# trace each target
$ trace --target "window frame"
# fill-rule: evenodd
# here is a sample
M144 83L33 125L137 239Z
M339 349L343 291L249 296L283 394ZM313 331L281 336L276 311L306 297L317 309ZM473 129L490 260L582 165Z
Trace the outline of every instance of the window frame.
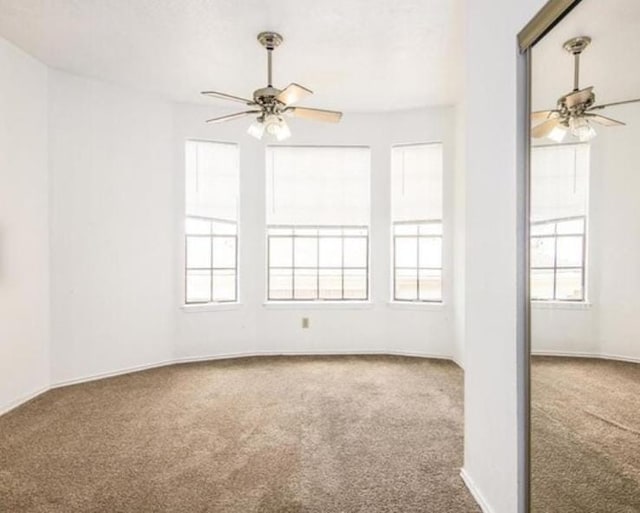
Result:
M370 256L370 227L365 225L266 225L266 303L305 303L312 304L335 303L339 304L360 303L370 302L371 293L370 274L371 267ZM320 265L320 240L324 238L339 238L341 242L341 265L337 267L324 267ZM295 239L308 238L317 240L316 266L295 266ZM316 298L295 298L295 274L296 270L313 270L316 274ZM329 270L340 271L341 287L341 298L326 298L320 297L320 272ZM291 239L292 245L291 266L271 266L271 242L273 238ZM345 266L345 239L364 239L366 254L364 267ZM271 297L271 272L273 270L291 270L291 296L286 298L277 298ZM361 298L353 297L345 297L345 270L364 271L365 275L365 297ZM291 230L291 234L283 235L273 235L268 232L272 229L283 230ZM296 234L296 230L317 230L317 235L308 235ZM344 230L365 230L365 235L345 234ZM320 230L340 230L341 234L321 234Z
M393 220L393 200L391 182L389 189L390 201L389 205L390 223L390 248L391 254L390 291L391 303L401 306L415 305L422 306L432 305L439 306L444 305L445 287L445 224L444 219L445 215L444 208L446 198L445 193L445 146L443 140L434 140L394 144L390 146L389 161L389 177L393 172L392 162L394 149L421 146L440 146L442 153L442 187L441 191L442 203L442 215L441 219L396 221ZM397 298L396 291L397 268L396 263L396 236L395 229L397 225L409 225L413 224L418 225L418 234L406 236L417 238L418 250L416 272L416 299ZM421 268L419 260L419 247L421 238L439 238L441 242L440 268ZM440 299L420 299L420 270L436 270L440 272ZM419 226L423 224L434 224L438 222L441 226L441 233L437 235L420 235ZM405 268L409 270L414 268Z
M231 146L236 147L237 159L238 188L237 193L237 220L200 216L187 216L186 192L183 188L182 198L184 202L181 214L183 254L183 259L181 272L183 276L182 285L182 306L184 310L203 311L208 309L237 307L240 303L240 217L242 198L241 191L242 187L241 156L240 146L239 142L196 138L185 138L182 145L184 166L183 181L183 186L186 186L186 150L188 143L200 143ZM189 237L210 237L212 246L215 238L234 238L235 256L234 268L217 268L213 267L202 269L211 272L210 301L188 301L187 271L192 270L201 270L188 267L187 243ZM213 300L213 275L215 270L231 270L234 269L234 299ZM189 218L207 220L213 223L231 224L235 225L235 235L215 235L210 228L210 234L187 234L186 223ZM211 252L211 262L213 265L213 246Z
M265 161L264 172L266 178L268 169L267 161L270 150L282 148L331 149L365 149L368 154L368 188L367 193L369 204L369 211L366 225L319 225L265 224L265 282L264 305L269 306L283 306L289 304L311 306L327 306L333 304L338 307L349 305L361 305L370 304L372 300L371 230L372 177L372 149L370 145L362 144L288 144L269 144L265 146ZM327 229L366 229L366 236L353 236L366 238L366 267L354 269L365 270L366 298L342 299L333 298L327 299L295 299L295 293L294 260L292 260L292 297L288 299L284 298L270 298L270 240L269 228ZM321 269L341 269L342 287L344 291L344 267L336 268L322 268L318 257L316 269L318 276ZM344 241L342 247L342 261L344 264ZM295 247L292 243L292 251L295 251ZM317 291L318 295L320 290L318 285ZM265 195L268 191L265 186ZM344 236L340 236L344 240Z
M572 216L531 222L531 227L545 225L553 225L553 233L545 234L536 234L530 233L530 243L532 248L534 240L539 239L553 239L554 243L553 258L554 256L553 266L534 266L531 258L530 268L531 282L533 278L534 271L553 271L553 297L549 298L537 298L533 296L533 286L530 287L531 291L531 301L538 303L565 303L574 304L587 303L588 299L587 294L587 258L588 216L585 214L580 216ZM564 238L575 238L578 237L582 238L581 266L558 266L558 240ZM578 299L562 298L557 298L557 285L558 271L564 271L579 270L581 273L581 297ZM583 228L582 233L558 233L558 224L565 222L575 221L582 220L583 224Z
M443 277L444 257L444 227L442 219L432 220L402 221L392 222L391 232L392 242L391 246L392 256L392 292L391 294L393 302L403 304L442 304L444 283ZM425 267L420 265L420 243L421 239L439 239L440 243L440 267ZM438 271L440 274L440 299L420 299L420 291L421 271ZM397 257L396 246L398 238L411 239L416 239L416 267L397 266ZM397 295L397 274L399 270L416 271L416 295L415 299L400 298ZM400 225L416 225L416 234L397 234L395 228ZM440 225L440 234L420 234L420 227L426 225L436 225Z

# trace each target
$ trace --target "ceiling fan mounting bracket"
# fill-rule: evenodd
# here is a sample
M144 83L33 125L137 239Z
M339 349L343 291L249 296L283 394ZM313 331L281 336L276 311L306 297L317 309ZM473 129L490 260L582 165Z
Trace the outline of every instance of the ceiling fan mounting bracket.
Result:
M563 48L568 52L574 55L580 54L588 47L591 42L591 38L587 36L579 36L568 40L563 44Z
M265 31L258 34L257 39L262 46L268 50L272 50L279 46L283 41L283 37L279 34L275 32Z

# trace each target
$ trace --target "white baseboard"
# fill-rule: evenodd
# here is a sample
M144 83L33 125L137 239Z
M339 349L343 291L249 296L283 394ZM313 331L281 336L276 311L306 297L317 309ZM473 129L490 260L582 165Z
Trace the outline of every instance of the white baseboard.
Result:
M48 387L43 387L31 393L21 397L1 407L0 408L0 416L5 414L27 402L48 391L50 387L46 386Z
M58 381L33 393L12 402L0 409L0 416L12 410L38 396L50 390L132 373L173 365L217 360L263 356L317 356L378 355L401 356L433 359L446 360L458 363L450 356L414 352L392 351L353 351L335 352L269 351L253 351L249 352L230 353L193 357L181 357L153 363L119 369L118 370L95 374L67 380Z
M633 357L595 352L583 352L565 351L545 350L539 351L535 350L531 352L533 356L553 356L564 357L587 358L601 359L634 363L640 363L640 357Z
M170 365L176 363L175 360L167 360L159 362L124 368L113 371L104 372L72 379L59 381L51 384L50 389L55 389L67 386L79 384L93 381L122 375Z
M461 468L460 475L467 488L480 507L483 513L493 513L493 509L489 505L487 501L482 494L475 484L472 478L469 476L464 468Z
M191 357L179 357L174 359L172 363L188 363L215 360L252 357L267 356L369 356L373 355L388 356L400 356L453 361L456 363L451 356L416 352L394 351L328 351L324 352L310 351L252 351L250 352L227 353L203 356Z

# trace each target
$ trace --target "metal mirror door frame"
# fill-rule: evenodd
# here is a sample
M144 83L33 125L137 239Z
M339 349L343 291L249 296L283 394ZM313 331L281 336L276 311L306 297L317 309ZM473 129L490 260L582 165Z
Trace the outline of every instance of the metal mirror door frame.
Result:
M518 130L517 137L517 228L518 232L517 251L518 320L517 325L517 360L518 450L519 472L518 508L520 513L529 513L531 509L531 337L530 278L530 202L531 198L530 175L531 133L532 48L539 41L574 8L583 0L549 0L518 34L518 47L519 51L517 71L518 76L517 105Z

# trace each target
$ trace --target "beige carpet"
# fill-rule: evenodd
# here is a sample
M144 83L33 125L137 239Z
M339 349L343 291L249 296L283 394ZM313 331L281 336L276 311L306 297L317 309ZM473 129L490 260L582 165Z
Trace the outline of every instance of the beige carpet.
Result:
M462 372L451 362L395 357L257 358L173 366L51 391L0 418L0 512L92 513L147 512L308 513L407 513L480 512L458 476L462 461Z
M640 364L627 363L590 359L547 357L535 357L532 371L532 511L537 513L640 513Z

